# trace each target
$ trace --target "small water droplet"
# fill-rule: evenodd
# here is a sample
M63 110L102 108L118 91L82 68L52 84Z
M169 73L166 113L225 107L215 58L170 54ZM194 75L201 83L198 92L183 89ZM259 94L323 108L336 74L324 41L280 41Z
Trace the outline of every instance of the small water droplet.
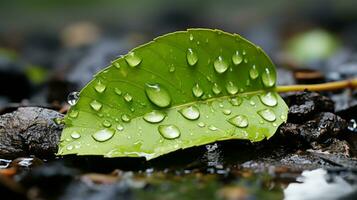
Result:
M71 145L69 145L65 148L70 151L71 150L73 150L73 146Z
M81 136L78 132L74 131L71 133L71 137L74 139L77 139L81 137Z
M162 87L158 84L146 84L145 91L148 98L152 103L159 107L165 107L169 106L171 102L171 98L170 95L166 89Z
M207 125L203 122L200 122L196 124L198 125L198 126L202 128L206 126Z
M125 59L129 66L134 67L138 66L141 63L142 59L133 52L130 52L129 54L125 56Z
M130 117L128 115L124 114L122 114L121 117L122 121L125 122L129 122L130 121Z
M117 124L116 129L119 131L123 131L124 130L124 126L120 124Z
M102 123L103 126L107 128L111 127L112 123L111 125L110 121L106 120L105 119Z
M237 106L241 105L241 104L243 101L241 97L234 97L230 99L230 102L233 106Z
M126 102L131 102L133 98L129 93L126 93L123 97Z
M233 117L229 119L228 118L228 122L235 126L242 128L244 128L248 126L249 125L248 118L244 115L237 115Z
M120 66L119 62L115 62L113 63L114 67L117 67L115 68L120 69L121 66Z
M236 51L232 56L232 61L234 65L239 65L241 63L243 59L241 55L240 55L238 51Z
M267 121L272 122L276 120L276 116L272 110L268 109L265 109L258 111L258 113L261 117Z
M219 56L214 62L214 65L213 63L216 72L220 74L226 72L229 67L228 63L221 57L223 56Z
M208 128L209 130L213 131L217 131L219 129L213 125L209 125Z
M117 95L121 96L122 95L122 91L118 88L115 88L114 91Z
M189 35L189 40L192 41L193 41L194 38L192 34Z
M196 120L200 117L200 113L198 108L195 106L189 106L180 110L179 111L182 115L184 117L187 119L192 120Z
M244 55L246 55L246 51L244 49L242 53Z
M93 100L90 104L91 108L96 111L98 111L102 108L102 104L99 102L95 100Z
M226 86L226 89L228 93L233 95L237 93L238 93L238 88L233 82L229 81Z
M257 65L253 65L250 69L249 71L249 75L252 80L254 80L259 76L259 72L256 66Z
M250 105L255 106L256 104L254 100L251 100L249 101Z
M193 86L192 91L194 96L197 97L197 98L202 96L204 92L203 91L200 87L198 83L197 83Z
M229 115L233 112L229 109L223 109L222 111L225 115Z
M168 139L175 139L179 137L180 137L180 131L178 127L174 125L160 125L158 128L159 133L165 138Z
M114 135L115 131L112 129L103 129L101 130L100 130L96 132L92 135L93 139L94 139L99 142L103 142L108 140L112 138Z
M277 98L275 94L271 92L267 92L267 93L260 95L259 96L262 103L268 106L271 106L272 107L277 105Z
M72 109L69 114L70 117L72 118L76 118L78 115L79 113L80 112L74 109Z
M73 106L78 102L79 96L79 92L71 92L67 97L67 101L69 105Z
M244 58L244 63L248 63L248 58L246 58L248 57Z
M99 93L103 93L106 89L106 85L105 85L100 81L98 81L95 86L96 87L94 87L97 92Z
M172 72L170 73L175 72L175 70L176 70L174 66L173 65L169 67L169 72Z
M216 83L214 83L212 87L212 89L213 93L217 95L221 93L222 90L220 86Z
M187 61L190 66L194 66L198 61L198 57L196 53L190 48L189 48L186 55Z
M146 121L150 123L158 123L162 121L163 121L166 116L166 114L164 112L155 110L149 113L146 113L143 118Z
M270 87L274 86L276 79L275 75L273 74L271 74L270 70L267 68L265 68L265 70L263 74L262 75L262 81L264 85L264 86L269 87Z
M286 115L285 114L281 114L280 118L283 120L286 120Z

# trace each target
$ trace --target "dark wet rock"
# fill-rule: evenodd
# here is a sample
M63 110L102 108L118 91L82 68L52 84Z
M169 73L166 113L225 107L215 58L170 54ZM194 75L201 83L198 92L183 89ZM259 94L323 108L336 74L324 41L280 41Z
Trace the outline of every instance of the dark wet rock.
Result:
M35 107L23 107L25 108L20 108L16 111L9 113L0 116L0 157L5 158L13 158L34 155L37 157L52 157L56 152L61 132L63 128L62 125L59 125L54 122L54 118L62 118L63 115L55 111L47 109Z
M305 121L309 119L315 115L320 112L333 112L334 110L334 102L329 98L318 93L314 92L310 92L304 91L306 92L298 92L289 94L285 96L284 97L284 101L285 100L289 107L289 111L288 118L289 122L299 123L300 122Z
M351 149L350 145L347 141L343 140L340 140L336 138L332 138L328 140L321 144L322 143L313 142L312 145L313 149L326 153L337 155L341 156L350 157L351 153Z
M9 177L8 177L1 175L0 176L0 189L1 199L6 199L8 198L14 200L24 200L28 199L26 197L24 188L18 183Z

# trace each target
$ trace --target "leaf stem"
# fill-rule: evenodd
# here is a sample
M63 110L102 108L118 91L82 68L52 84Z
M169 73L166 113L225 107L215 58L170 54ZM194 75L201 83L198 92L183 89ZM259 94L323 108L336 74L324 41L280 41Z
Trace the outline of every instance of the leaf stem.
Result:
M328 91L344 89L346 88L357 89L357 78L353 79L341 81L338 81L326 83L318 84L310 84L294 85L278 86L276 87L276 91L281 93L285 92L300 91L308 90L313 91Z

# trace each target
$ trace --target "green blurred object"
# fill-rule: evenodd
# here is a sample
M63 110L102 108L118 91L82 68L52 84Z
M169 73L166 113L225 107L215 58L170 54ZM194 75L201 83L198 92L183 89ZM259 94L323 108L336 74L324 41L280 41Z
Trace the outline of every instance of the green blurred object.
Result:
M32 83L36 84L40 84L44 82L47 78L48 72L49 71L43 68L43 67L31 65L32 66L27 66L25 70L25 73L28 78Z

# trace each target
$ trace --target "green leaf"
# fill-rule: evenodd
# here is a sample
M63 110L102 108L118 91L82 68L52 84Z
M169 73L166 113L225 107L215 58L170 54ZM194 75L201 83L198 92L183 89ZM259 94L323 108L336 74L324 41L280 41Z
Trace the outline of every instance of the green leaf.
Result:
M191 29L165 35L157 38L153 41L134 49L123 57L113 61L111 65L97 74L94 78L80 93L78 102L71 108L65 119L66 127L62 134L58 155L74 154L81 155L103 155L107 157L144 157L151 159L170 152L221 140L238 139L244 139L252 141L260 141L273 135L280 124L287 119L287 107L285 103L275 91L276 73L274 65L261 49L238 35L234 35L217 30L199 29Z

